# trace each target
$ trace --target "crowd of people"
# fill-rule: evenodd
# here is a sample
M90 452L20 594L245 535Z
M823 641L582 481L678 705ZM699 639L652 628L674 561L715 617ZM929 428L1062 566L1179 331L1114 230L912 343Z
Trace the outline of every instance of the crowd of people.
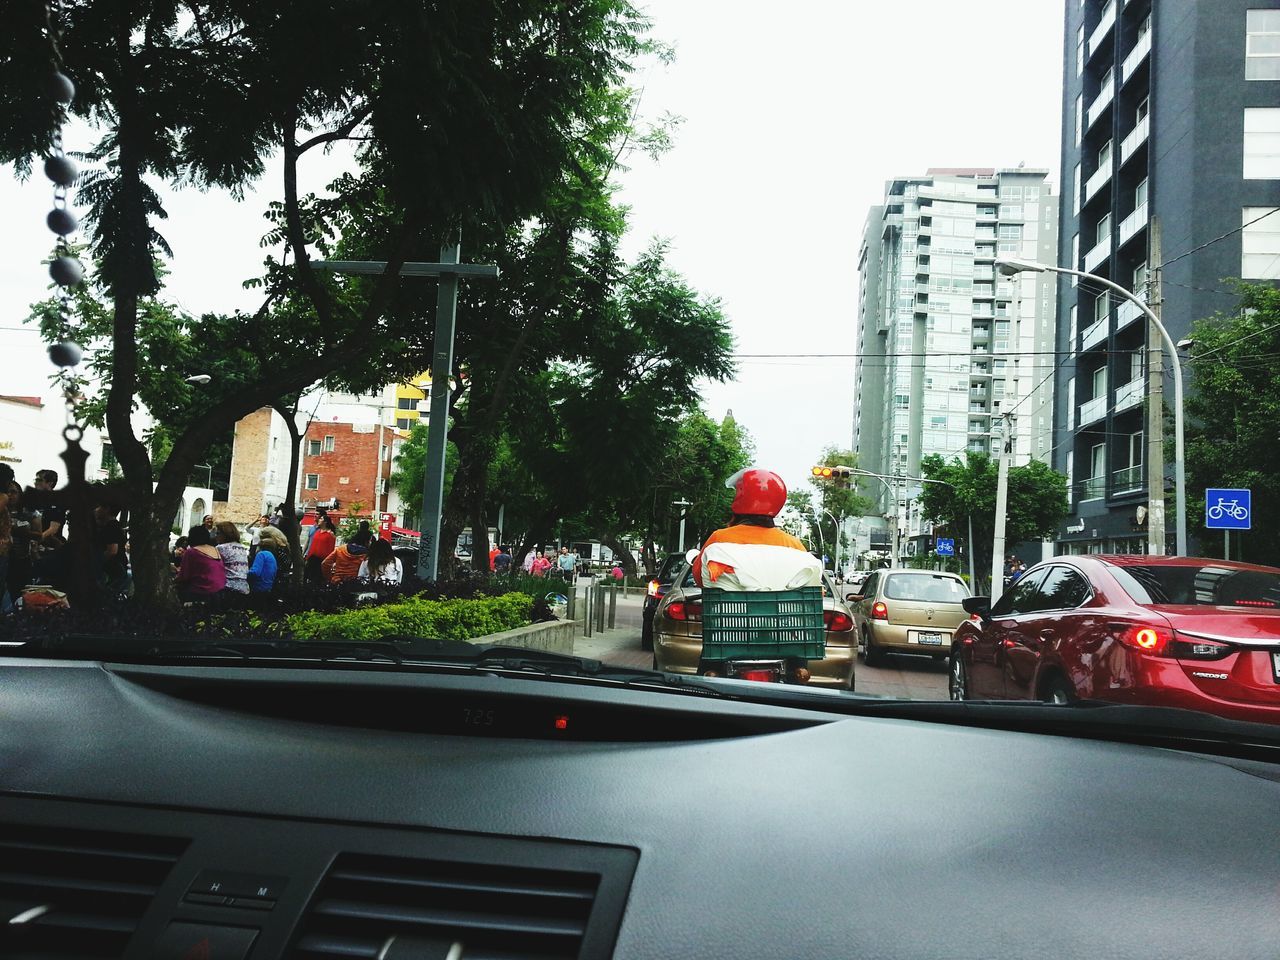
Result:
M586 576L590 574L590 563L568 547L561 546L558 553L551 547L541 551L535 548L528 551L522 563L523 572L534 576L560 579L570 583L574 582L576 576ZM509 569L513 561L509 547L495 547L490 554L490 570L496 572L503 572ZM619 582L625 577L621 564L615 563L608 575Z

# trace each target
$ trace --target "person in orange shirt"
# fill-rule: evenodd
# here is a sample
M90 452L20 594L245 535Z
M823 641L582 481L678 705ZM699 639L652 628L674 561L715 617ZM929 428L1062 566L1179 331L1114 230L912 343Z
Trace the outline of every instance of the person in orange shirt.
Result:
M693 575L699 586L705 586L704 576L713 583L721 573L732 569L710 560L703 568L706 548L715 543L751 544L789 548L808 553L807 547L798 538L776 527L774 519L785 506L787 494L785 483L779 475L771 471L749 467L730 478L725 484L736 492L731 508L732 515L729 525L712 533L706 540L692 566Z

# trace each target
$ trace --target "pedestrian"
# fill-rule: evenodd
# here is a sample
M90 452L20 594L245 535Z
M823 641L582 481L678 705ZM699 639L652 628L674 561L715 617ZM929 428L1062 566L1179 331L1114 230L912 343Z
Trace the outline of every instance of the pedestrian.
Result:
M357 578L362 564L367 557L369 544L372 539L370 529L366 526L357 532L351 541L338 547L326 557L322 563L323 576L329 583L338 584Z
M522 568L526 574L532 574L534 565L537 555L536 549L530 549L526 555L522 563Z
M501 546L494 562L494 570L497 575L504 575L509 574L513 560L509 547Z
M494 544L489 552L489 568L491 572L496 572L496 559L501 551L498 545Z
M206 529L210 537L211 541L216 542L216 535L214 519L212 515L205 515L202 520L202 524Z
M570 553L567 547L561 547L560 555L557 559L558 569L561 578L567 581L571 582L576 564L576 559L574 555Z
M544 577L549 569L553 566L550 557L551 551L548 550L545 554L537 554L533 560L531 572L533 576L540 577Z
M7 579L10 598L16 602L22 595L25 587L32 582L34 553L40 534L40 515L22 504L22 487L15 481L10 481L7 492L7 504L11 522L11 542L9 566Z
M274 549L269 545L261 545L246 573L246 580L249 591L253 594L271 593L278 573L279 565Z
M242 541L240 532L232 522L224 520L216 524L217 538L217 550L225 564L226 590L243 595L249 593L247 574L249 567L249 551Z
M623 581L625 574L621 565L616 562L611 572L613 579L617 582Z
M310 538L304 561L304 576L308 583L321 583L324 578L322 570L323 561L335 550L336 536L332 522L326 513L317 514L317 520Z
M186 536L179 536L171 550L170 559L171 566L175 575L180 567L182 554L189 548L189 538Z
M98 504L94 510L95 529L93 539L98 566L99 583L111 593L116 595L127 593L129 585L129 574L125 533L118 519L119 507Z
M188 547L183 553L180 566L175 582L179 597L185 602L197 602L206 600L222 592L226 586L226 572L222 556L212 543L208 530L203 524L191 528L188 534Z
M380 538L373 541L369 546L367 555L359 566L358 579L400 584L403 573L401 562L394 554L389 542Z

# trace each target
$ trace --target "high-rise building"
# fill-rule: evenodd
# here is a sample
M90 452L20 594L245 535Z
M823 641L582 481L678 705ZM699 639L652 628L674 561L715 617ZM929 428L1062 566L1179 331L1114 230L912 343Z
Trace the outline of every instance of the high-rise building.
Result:
M1053 345L1055 325L1055 284L1047 274L1025 274L1013 279L996 274L996 258L1054 259L1057 247L1058 201L1046 180L1047 171L1019 167L1011 170L932 168L924 176L895 178L887 183L884 203L869 209L859 261L860 281L853 446L862 468L887 476L919 476L921 459L933 454L962 458L967 451L990 452L1004 413L1014 412L1015 464L1049 456L1051 446ZM880 498L882 512L889 508L890 496L880 483L864 483L864 493ZM907 500L916 493L906 484L902 492Z
M1280 277L1280 215L1245 226L1280 205L1280 2L1271 0L1067 0L1063 132L1063 196L1058 263L1103 276L1161 305L1161 318L1176 343L1194 321L1231 308L1235 301L1222 279L1272 280ZM1063 361L1056 374L1054 466L1070 478L1071 513L1056 538L1063 552L1146 552L1147 472L1148 325L1137 308L1088 283L1059 282L1059 348ZM1167 549L1173 550L1173 498L1166 499ZM1158 298L1147 287L1158 260L1161 266ZM1166 372L1164 402L1172 404L1172 387Z

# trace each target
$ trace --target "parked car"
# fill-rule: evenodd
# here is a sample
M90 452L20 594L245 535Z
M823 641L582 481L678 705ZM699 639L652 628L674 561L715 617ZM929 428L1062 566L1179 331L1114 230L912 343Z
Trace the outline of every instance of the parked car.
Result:
M648 582L642 612L642 649L649 651L654 650L654 616L659 604L672 584L674 578L681 567L687 563L685 555L677 553L667 555L659 565L656 576Z
M966 604L974 615L957 632L950 682L951 699L1033 699L1066 703L1079 698L1195 709L1235 719L1274 723L1280 720L1280 569L1213 559L1157 556L1100 556L1059 557L1033 567L992 606L986 598L973 598Z
M869 667L877 665L886 653L892 652L928 655L938 660L944 660L951 652L953 634L968 615L962 603L970 594L968 587L957 574L913 569L883 569L870 572L860 589L845 592L854 617L860 651Z
M674 581L666 591L654 617L654 668L668 672L690 674L696 673L702 652L701 589L693 579L691 567L683 562ZM856 658L852 617L828 574L822 581L825 630L825 658L821 661L809 661L810 684L854 690Z

